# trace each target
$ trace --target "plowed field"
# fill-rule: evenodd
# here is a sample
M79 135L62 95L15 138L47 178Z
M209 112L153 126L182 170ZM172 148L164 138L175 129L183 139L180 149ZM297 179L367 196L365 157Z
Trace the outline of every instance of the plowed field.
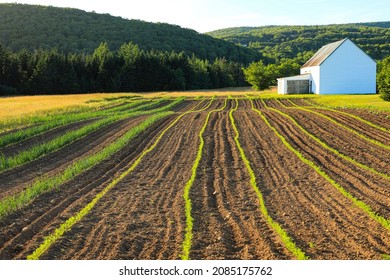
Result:
M212 98L200 100L188 100L176 103L166 100L143 109L123 103L109 107L89 118L57 127L0 148L4 160L100 120L117 114L118 118L61 147L11 168L0 171L0 204L5 210L0 213L0 259L270 259L274 260L293 259L349 259L353 260L386 259L390 257L390 120L383 114L375 115L365 110L340 110L325 108L302 99L293 100ZM135 133L105 155L98 156L132 131ZM32 188L40 182L45 186L36 194L29 196ZM141 126L162 112L171 112L160 116L147 125ZM20 198L22 202L13 202L13 198Z

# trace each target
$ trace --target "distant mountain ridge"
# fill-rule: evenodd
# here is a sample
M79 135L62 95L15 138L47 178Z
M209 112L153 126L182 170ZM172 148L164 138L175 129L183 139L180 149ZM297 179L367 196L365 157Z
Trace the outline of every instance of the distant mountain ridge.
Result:
M56 48L60 51L67 53L91 53L98 47L101 42L107 42L111 50L115 50L125 43L132 42L138 45L142 50L152 50L182 52L189 56L193 54L197 57L212 61L217 58L221 58L245 64L262 59L266 63L275 63L284 58L304 58L318 50L323 45L348 37L372 57L378 61L390 55L390 21L345 24L302 26L281 26L237 27L218 30L202 34L190 29L164 23L151 23L139 20L130 20L105 14L98 14L75 9L19 4L0 4L0 44L14 51Z
M248 63L262 57L259 53L253 50L236 45L195 31L164 23L151 23L139 20L130 20L105 14L98 14L76 9L20 4L0 4L0 44L14 51L24 49L33 50L39 48L47 49L54 48L67 53L72 52L92 53L94 49L98 47L101 42L107 42L111 50L115 50L125 43L132 42L138 45L141 49L148 50L172 51L179 52L183 51L188 55L194 54L199 58L212 60L224 57L229 60L244 63Z
M382 22L372 22L360 23L356 23L356 25L366 26L371 27L390 28L390 21L384 21Z
M384 22L376 22L345 24L320 25L306 26L272 26L250 27L237 27L218 30L207 33L208 35L257 50L267 57L276 60L283 58L294 58L300 53L311 52L315 52L323 45L343 39L347 37L353 41L371 56L375 59L380 60L390 55L390 21Z

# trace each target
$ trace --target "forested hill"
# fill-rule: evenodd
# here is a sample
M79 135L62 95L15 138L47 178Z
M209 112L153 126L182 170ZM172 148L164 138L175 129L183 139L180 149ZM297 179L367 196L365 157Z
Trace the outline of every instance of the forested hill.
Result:
M149 51L153 49L161 51L172 51L179 52L183 51L190 56L194 53L197 58L212 60L218 57L246 64L254 60L260 59L261 55L256 51L205 35L192 30L173 25L161 23L156 24L138 20L130 20L105 14L99 14L75 9L17 4L0 4L0 44L14 51L18 51L22 49L33 50L40 48L47 49L56 48L60 51L67 53L91 53L98 47L101 42L107 42L111 50L115 50L125 43L132 42L144 50Z
M207 33L214 37L238 44L243 45L261 52L265 56L277 61L281 58L294 58L300 53L311 51L314 52L324 45L348 37L371 56L375 59L380 60L390 55L390 22L375 22L371 23L365 23L311 26L275 26L253 27L242 27L223 29Z

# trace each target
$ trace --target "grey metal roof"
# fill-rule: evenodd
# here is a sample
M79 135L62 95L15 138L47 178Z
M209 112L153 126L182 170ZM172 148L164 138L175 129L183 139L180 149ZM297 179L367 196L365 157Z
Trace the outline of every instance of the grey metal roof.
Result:
M312 58L307 61L301 68L303 68L315 66L320 66L335 50L345 42L349 38L345 38L345 39L332 43L325 45L319 50L315 54Z
M288 79L286 80L290 79L292 80L294 79L305 78L310 79L311 74L309 73L305 73L307 74L303 74L287 77L279 78L276 80Z

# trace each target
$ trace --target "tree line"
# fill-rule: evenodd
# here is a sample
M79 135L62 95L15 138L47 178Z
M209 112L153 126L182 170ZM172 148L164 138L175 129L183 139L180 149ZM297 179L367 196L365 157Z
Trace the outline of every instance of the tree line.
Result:
M243 86L247 85L242 69L243 65L239 63L229 61L223 58L218 58L212 61L198 58L194 55L189 56L182 52L166 52L153 50L149 51L142 50L134 43L123 44L117 51L111 51L107 43L101 43L92 54L70 53L66 54L55 49L46 50L40 49L33 51L22 50L17 52L13 52L0 45L0 95L23 94L58 94L104 92L133 92L206 89L215 88Z
M378 72L377 81L378 91L382 98L386 101L390 101L390 56L381 61L378 65Z
M264 56L264 60L268 63L275 63L284 58L295 58L298 53L303 53L309 51L315 51L324 45L347 38L348 37L374 59L381 60L390 55L390 44L389 40L390 34L390 22L380 22L376 23L320 25L316 26L275 26L253 27L243 27L223 29L207 33L211 36L229 41L237 44L244 45L251 49L257 50Z

